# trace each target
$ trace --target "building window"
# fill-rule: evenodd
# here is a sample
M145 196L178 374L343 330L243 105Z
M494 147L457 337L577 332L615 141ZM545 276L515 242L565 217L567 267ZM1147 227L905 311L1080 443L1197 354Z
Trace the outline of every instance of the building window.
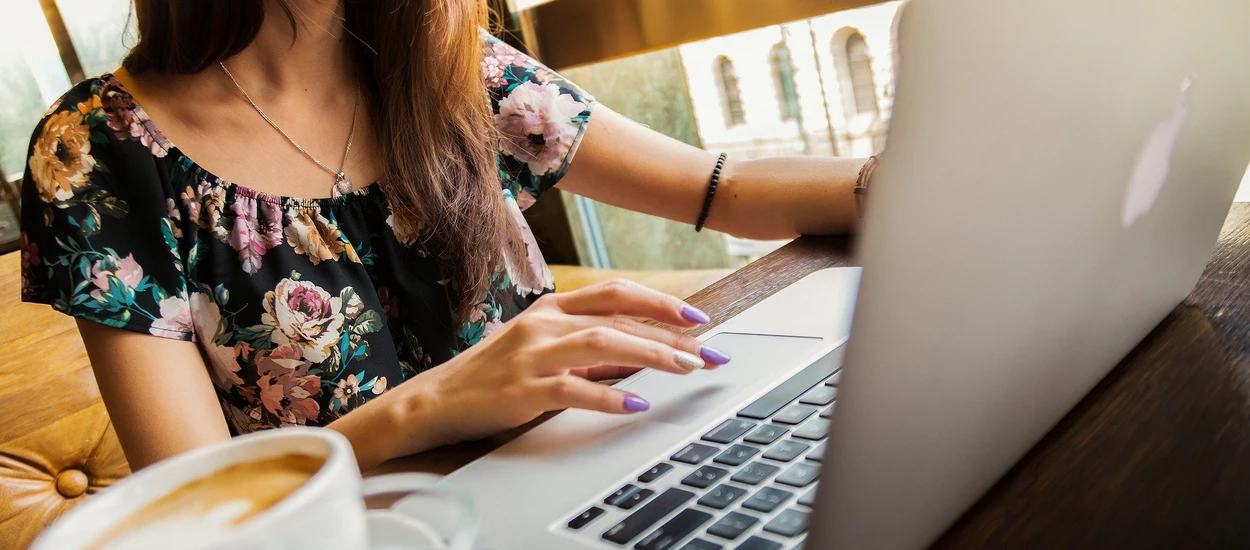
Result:
M727 56L720 56L716 59L714 68L719 86L724 114L727 127L745 124L745 116L738 79L732 62Z
M858 32L854 32L847 37L844 46L845 57L850 83L851 101L857 114L878 114L878 105L870 55L863 35Z
M770 50L770 64L777 95L782 121L788 121L796 119L799 113L799 107L796 87L794 79L794 70L789 49L784 43L778 43Z

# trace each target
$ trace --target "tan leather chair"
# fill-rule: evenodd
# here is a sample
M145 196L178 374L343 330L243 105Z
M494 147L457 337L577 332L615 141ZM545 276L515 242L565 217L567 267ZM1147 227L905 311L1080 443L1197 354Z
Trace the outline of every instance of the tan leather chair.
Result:
M42 528L82 499L130 473L106 412L73 320L42 305L20 303L19 252L0 256L0 548L25 548Z
M20 303L20 255L16 252L0 256L0 549L25 548L42 529L82 499L130 473L129 469L104 407L73 319L40 305ZM629 278L674 295L686 296L724 276L729 270L662 272L627 272L554 265L553 270L562 292L613 278Z

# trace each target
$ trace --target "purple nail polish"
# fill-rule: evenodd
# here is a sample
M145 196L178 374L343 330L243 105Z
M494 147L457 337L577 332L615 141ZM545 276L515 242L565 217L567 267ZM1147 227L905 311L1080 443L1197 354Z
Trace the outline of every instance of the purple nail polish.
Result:
M681 316L685 319L694 323L701 324L706 324L710 322L710 318L706 313L699 309L689 305L683 305L681 312Z
M650 404L645 400L639 397L632 395L627 395L624 400L624 407L627 411L636 412L641 412L649 410Z
M703 346L700 350L700 355L706 362L717 365L722 365L728 363L731 359L731 357L725 353L715 348L708 346Z

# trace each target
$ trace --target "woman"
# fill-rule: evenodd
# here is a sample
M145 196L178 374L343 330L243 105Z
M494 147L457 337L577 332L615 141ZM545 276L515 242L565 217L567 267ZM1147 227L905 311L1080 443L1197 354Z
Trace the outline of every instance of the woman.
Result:
M624 414L646 411L646 398L592 382L649 367L679 375L730 359L691 338L633 320L642 317L683 329L709 321L706 315L674 298L620 281L559 295L520 211L557 182L564 190L627 208L761 240L849 231L857 215L852 190L863 160L807 158L725 162L709 192L717 156L661 136L618 115L534 60L483 34L485 10L477 0L232 0L220 2L137 0L139 41L116 73L85 81L67 92L35 129L23 191L23 297L76 317L103 397L130 465L134 470L183 451L257 429L296 425L327 426L348 436L365 470L388 459L516 427L547 411L572 407Z

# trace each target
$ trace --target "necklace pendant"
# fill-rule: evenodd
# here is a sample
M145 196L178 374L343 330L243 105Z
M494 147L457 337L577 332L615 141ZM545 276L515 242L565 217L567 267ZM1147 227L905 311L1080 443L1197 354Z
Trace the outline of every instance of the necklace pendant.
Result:
M332 186L332 197L337 198L342 195L350 193L352 190L352 182L347 178L343 172L339 172L336 176L335 182Z

